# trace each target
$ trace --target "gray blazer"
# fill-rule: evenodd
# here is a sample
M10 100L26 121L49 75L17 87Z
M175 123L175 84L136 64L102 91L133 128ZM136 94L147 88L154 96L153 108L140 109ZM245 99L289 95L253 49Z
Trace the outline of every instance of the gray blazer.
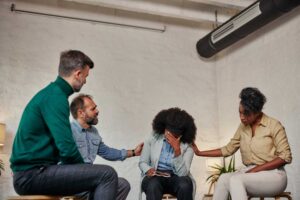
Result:
M142 177L141 180L146 176L146 172L150 169L152 168L157 169L158 164L160 155L162 149L164 136L163 134L159 135L160 134L153 133L150 138L147 139L144 143L143 149L141 154L139 163L139 167L142 173ZM195 194L196 184L190 172L190 168L194 154L193 149L188 145L190 144L185 144L181 143L180 145L181 151L181 155L173 159L174 173L179 176L188 176L192 179L193 185L193 194ZM139 198L140 199L142 199L142 188L141 190Z

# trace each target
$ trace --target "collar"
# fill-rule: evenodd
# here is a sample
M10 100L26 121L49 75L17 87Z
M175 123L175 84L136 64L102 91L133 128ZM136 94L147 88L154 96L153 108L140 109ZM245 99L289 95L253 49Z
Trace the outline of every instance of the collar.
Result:
M259 125L261 125L265 127L267 126L268 116L263 113L262 112L262 117Z
M267 125L268 120L268 116L263 113L262 112L262 117L260 122L258 126L261 126L266 127ZM249 125L246 126L242 123L241 123L243 127L243 129L244 131L250 133L248 134L252 134L251 126Z
M69 96L74 93L74 91L70 84L62 78L63 77L58 76L54 83L56 83L67 96Z
M87 129L83 128L77 120L73 119L72 123L73 123L78 131L79 129L81 134L82 133L87 131L92 130L93 126L91 126L91 127Z

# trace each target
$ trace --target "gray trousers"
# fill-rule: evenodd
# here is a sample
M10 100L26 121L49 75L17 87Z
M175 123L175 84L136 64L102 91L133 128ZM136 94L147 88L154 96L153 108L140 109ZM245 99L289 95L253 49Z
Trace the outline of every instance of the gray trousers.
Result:
M267 197L276 195L284 191L287 185L287 178L286 173L283 168L279 169L270 170L253 173L244 173L255 166L249 166L251 167L246 167L236 172L230 173L226 173L221 175L217 182L213 197L213 200L227 200L230 193L232 200L248 200L248 195L255 196L263 196Z
M118 187L117 198L115 199L120 200L126 200L127 197L130 190L130 185L128 181L126 179L122 178L119 177L118 180Z
M126 200L127 197L130 190L130 185L128 181L126 179L118 177L118 182L117 195L116 200ZM87 191L88 192L85 192L74 195L75 196L79 199L82 200L89 200L94 198L92 198L93 194L92 193Z
M114 200L117 198L118 182L117 172L111 167L106 165L88 164L74 164L72 165L53 165L17 172L14 173L13 180L14 187L16 192L21 195L33 195L37 194L44 195L72 195L88 191L91 192L90 199L100 200Z

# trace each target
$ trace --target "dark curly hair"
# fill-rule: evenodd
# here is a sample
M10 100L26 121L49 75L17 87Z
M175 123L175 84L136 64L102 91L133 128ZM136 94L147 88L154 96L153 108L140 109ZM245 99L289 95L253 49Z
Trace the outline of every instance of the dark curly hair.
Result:
M166 129L175 134L183 136L180 139L181 142L191 144L194 140L196 136L196 128L193 117L186 112L185 110L181 110L181 109L176 107L160 111L155 117L153 120L152 125L153 129L156 134L164 134L165 130Z
M258 113L262 111L263 107L266 102L266 97L256 88L249 87L242 89L242 90L239 95L240 99L241 99L240 103L243 107L245 111L246 116L247 115L251 113Z

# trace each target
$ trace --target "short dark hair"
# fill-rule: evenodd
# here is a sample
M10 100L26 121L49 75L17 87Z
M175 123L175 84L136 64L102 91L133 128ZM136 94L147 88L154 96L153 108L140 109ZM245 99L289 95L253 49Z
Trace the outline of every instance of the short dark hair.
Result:
M197 129L192 116L188 114L185 110L181 110L181 109L176 107L160 111L155 117L153 120L152 124L153 130L156 134L164 134L165 129L166 129L174 133L183 136L180 138L181 142L191 144L195 139L196 135L196 131Z
M246 115L252 113L258 113L262 111L263 107L266 102L266 97L256 88L251 87L247 87L243 89L242 90L239 95L240 99L240 103L243 107Z
M75 97L72 101L70 105L70 110L72 115L74 119L77 119L78 118L77 111L80 109L84 109L84 98L94 99L93 98L91 95L83 94L79 94L79 95Z
M94 64L92 60L86 55L82 52L77 50L68 50L63 52L62 52L60 56L59 71L59 75L63 77L69 77L73 71L79 69L83 69L87 64L91 70L94 66Z

